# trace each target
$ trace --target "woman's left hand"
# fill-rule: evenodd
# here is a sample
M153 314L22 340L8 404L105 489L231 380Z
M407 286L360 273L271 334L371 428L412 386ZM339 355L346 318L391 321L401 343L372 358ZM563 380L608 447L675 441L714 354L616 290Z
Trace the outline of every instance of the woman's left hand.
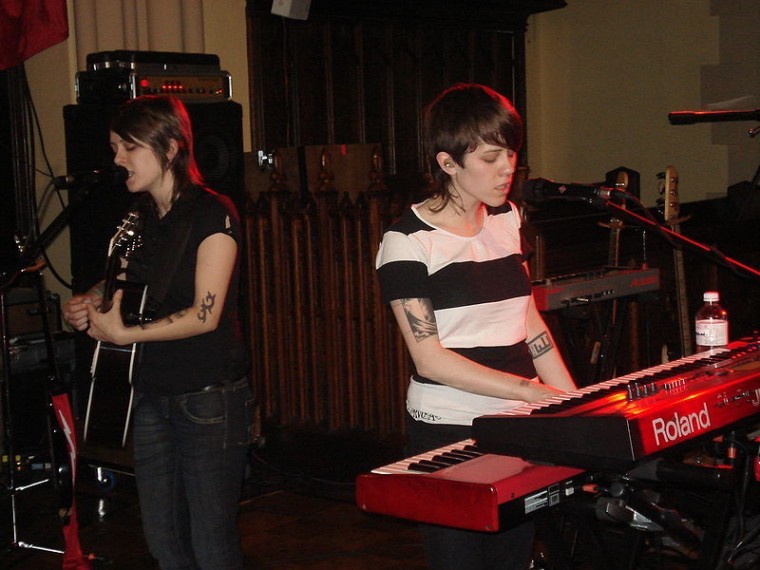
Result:
M121 345L129 344L131 341L127 338L131 327L127 327L124 323L121 314L121 303L123 295L123 290L119 289L114 294L111 307L107 312L101 313L93 306L88 306L89 328L86 333L95 340L107 342L112 344Z

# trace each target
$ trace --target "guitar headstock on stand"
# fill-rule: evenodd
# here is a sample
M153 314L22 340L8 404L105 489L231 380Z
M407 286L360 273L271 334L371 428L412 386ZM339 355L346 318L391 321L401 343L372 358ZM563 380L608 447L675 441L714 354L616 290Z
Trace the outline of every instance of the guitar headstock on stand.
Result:
M663 362L669 361L672 354L677 354L682 357L691 355L693 351L691 332L691 324L685 275L683 252L680 247L674 246L673 252L674 264L674 294L676 298L679 331L678 350L663 344L661 353ZM680 224L688 220L691 216L681 216L680 210L679 187L679 175L677 169L673 166L668 166L665 171L657 175L659 182L659 192L661 196L658 200L658 205L662 207L662 212L665 225L669 226L674 233L680 233Z
M676 168L672 165L667 167L665 171L658 174L658 189L660 196L656 202L661 209L665 225L670 226L676 226L683 222L688 220L691 216L680 217L680 210L679 183L679 174Z

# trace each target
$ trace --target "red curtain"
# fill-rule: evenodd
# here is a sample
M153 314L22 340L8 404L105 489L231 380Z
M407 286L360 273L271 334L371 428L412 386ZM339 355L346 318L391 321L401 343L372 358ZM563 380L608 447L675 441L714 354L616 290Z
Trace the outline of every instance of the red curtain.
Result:
M68 38L68 26L66 0L0 0L0 71L22 63L30 57Z

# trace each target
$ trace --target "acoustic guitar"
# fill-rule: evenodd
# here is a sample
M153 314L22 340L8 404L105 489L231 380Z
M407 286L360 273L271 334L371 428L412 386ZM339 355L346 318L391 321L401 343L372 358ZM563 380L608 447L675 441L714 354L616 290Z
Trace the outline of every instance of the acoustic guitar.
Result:
M139 354L139 344L121 346L99 341L94 352L91 368L91 382L85 420L83 438L88 443L113 447L126 445L130 422L133 394L132 381ZM110 310L115 292L119 289L124 291L121 306L122 317L126 325L138 325L149 321L150 317L146 312L148 287L119 278L123 270L124 263L141 244L139 232L139 214L131 211L122 221L109 243L106 267L103 300L100 310L104 312Z

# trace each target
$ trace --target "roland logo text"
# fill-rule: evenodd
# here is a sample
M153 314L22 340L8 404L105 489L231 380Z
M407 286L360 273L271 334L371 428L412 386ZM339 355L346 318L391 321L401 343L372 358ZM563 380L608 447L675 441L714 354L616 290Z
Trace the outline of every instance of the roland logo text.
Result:
M706 402L702 409L685 415L682 415L676 412L671 417L665 418L657 418L652 421L656 445L659 446L672 443L682 438L686 438L703 431L707 431L711 425L711 421Z

